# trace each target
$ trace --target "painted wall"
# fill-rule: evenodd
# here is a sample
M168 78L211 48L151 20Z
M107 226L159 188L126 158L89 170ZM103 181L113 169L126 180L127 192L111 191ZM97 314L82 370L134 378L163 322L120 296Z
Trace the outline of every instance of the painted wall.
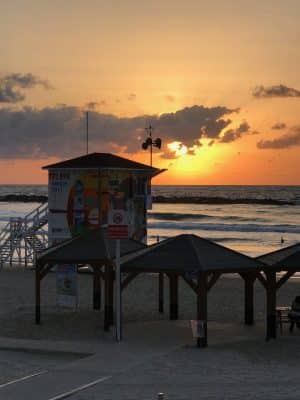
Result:
M92 170L80 170L54 169L49 171L49 184L48 188L49 204L49 233L50 243L55 243L94 228L107 225L108 221L108 214L110 209L122 209L128 211L129 227L129 233L131 238L141 241L146 242L147 236L147 222L146 209L150 191L151 191L149 182L146 176L138 172L133 172L121 170L108 170L104 171Z

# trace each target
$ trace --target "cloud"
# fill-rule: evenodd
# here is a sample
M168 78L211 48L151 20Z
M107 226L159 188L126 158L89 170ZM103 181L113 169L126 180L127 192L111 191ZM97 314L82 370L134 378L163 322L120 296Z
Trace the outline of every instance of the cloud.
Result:
M51 89L52 87L47 80L43 80L36 76L30 73L26 74L15 73L13 74L6 75L0 78L0 103L15 103L23 101L27 97L18 89L30 89L37 86L41 86L45 89Z
M257 143L257 148L262 149L284 149L292 147L299 146L300 144L300 126L296 127L294 127L290 132L272 140L261 140L261 141Z
M175 96L171 95L166 95L165 98L168 102L172 102L171 103L175 101Z
M199 141L204 135L212 140L218 139L224 126L230 123L229 119L223 117L238 111L221 106L213 107L195 106L184 108L173 113L167 113L159 115L143 115L127 118L92 110L89 114L90 146L91 151L105 151L134 153L141 150L141 144L146 136L144 129L151 122L154 128L153 138L161 137L163 144L162 151L167 158L167 144L176 141L189 148L200 145ZM85 114L80 107L62 105L60 106L37 109L26 107L19 110L4 108L0 109L0 157L5 158L59 157L64 158L71 157L82 154L85 149Z
M130 93L128 96L128 100L131 101L135 101L137 96L136 95L135 93Z
M242 137L242 135L250 132L250 125L245 121L242 123L241 123L239 127L235 129L230 129L224 132L223 136L220 137L219 140L220 143L229 143L234 141Z
M275 123L271 128L271 129L276 130L281 130L285 128L286 128L286 124L284 123Z
M266 87L262 85L255 87L252 92L252 95L257 98L262 98L283 97L300 97L300 90L294 89L296 88L291 88L281 84L279 85L270 86Z

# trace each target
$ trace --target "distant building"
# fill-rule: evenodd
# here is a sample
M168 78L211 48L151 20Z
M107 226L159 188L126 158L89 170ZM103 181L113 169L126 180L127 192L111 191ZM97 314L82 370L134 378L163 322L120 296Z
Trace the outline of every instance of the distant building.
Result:
M108 212L112 209L121 209L127 211L129 223L129 236L136 240L145 242L147 238L147 210L151 205L151 178L164 171L111 154L105 153L93 153L42 167L48 170L48 193L49 215L48 219L49 243L53 244L93 228L108 225Z

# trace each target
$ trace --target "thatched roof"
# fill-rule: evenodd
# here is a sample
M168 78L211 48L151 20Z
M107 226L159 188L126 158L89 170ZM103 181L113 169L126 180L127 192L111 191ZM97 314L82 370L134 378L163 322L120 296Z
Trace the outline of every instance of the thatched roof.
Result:
M139 254L133 254L121 260L123 271L160 272L223 272L221 273L254 271L263 269L263 264L247 256L213 242L191 234L183 234L160 242L140 251Z
M108 239L106 230L100 229L96 229L88 232L88 233L77 236L50 247L39 254L37 258L37 263L49 263L53 264L57 263L88 264L92 264L111 263L111 260L115 258L115 252L116 240ZM140 250L146 247L146 245L131 239L122 239L120 242L120 248L121 256Z
M280 249L263 255L256 258L258 261L262 262L267 265L275 268L284 270L285 269L300 269L300 243Z

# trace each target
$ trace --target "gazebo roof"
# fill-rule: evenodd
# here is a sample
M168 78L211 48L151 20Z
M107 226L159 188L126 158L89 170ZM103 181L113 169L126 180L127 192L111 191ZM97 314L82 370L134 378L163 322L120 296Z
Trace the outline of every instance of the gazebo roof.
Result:
M158 272L219 272L224 273L241 272L247 272L255 270L260 270L264 267L262 263L247 256L208 240L192 234L183 234L165 240L159 243L152 245L136 254L129 255L126 260L121 260L123 271Z
M37 255L37 263L42 264L49 263L53 264L57 263L88 264L92 264L111 263L111 260L115 258L115 252L116 240L109 239L105 230L100 228L93 230L81 235L79 235L50 247ZM132 239L122 239L120 245L120 250L121 256L143 249L147 246Z
M108 153L92 153L85 155L48 165L43 167L43 169L122 169L144 171L151 174L153 176L158 174L164 171L153 167L118 156Z
M256 258L259 261L269 266L282 269L286 268L289 269L300 269L300 243L280 249L263 255Z

